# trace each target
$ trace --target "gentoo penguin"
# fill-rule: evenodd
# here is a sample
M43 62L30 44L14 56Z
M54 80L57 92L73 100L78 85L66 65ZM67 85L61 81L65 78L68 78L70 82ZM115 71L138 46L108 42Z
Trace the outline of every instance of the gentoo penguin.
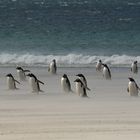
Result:
M131 65L131 72L132 72L136 74L138 73L138 70L137 61L134 61Z
M84 97L88 97L86 92L86 88L81 80L79 78L74 81L76 84L76 92L79 96Z
M78 74L75 76L79 76L77 77L82 81L84 85L87 90L91 90L87 87L87 81L84 75L82 74Z
M44 84L44 83L37 79L37 78L34 74L30 73L26 75L29 76L29 83L31 87L32 92L37 92L35 93L42 92L42 89L41 91L39 83Z
M64 74L61 79L61 86L64 92L72 92L71 87L70 81L69 80L66 74Z
M108 80L111 80L111 72L109 68L106 64L101 64L104 66L103 69L103 77Z
M102 62L103 61L99 60L96 65L96 71L101 71L102 69Z
M130 77L128 78L129 80L127 91L129 92L130 96L138 96L138 90L140 90L140 89L137 84L133 78Z
M17 74L19 78L20 81L25 81L26 79L25 71L26 72L30 72L30 70L25 70L21 67L17 67L16 70L17 68Z
M17 89L16 86L16 82L19 84L21 84L16 80L15 80L12 74L10 73L6 75L7 79L7 80L8 89L14 89L12 90Z
M56 64L56 60L54 58L51 63L49 65L48 71L53 74L56 74L57 68Z

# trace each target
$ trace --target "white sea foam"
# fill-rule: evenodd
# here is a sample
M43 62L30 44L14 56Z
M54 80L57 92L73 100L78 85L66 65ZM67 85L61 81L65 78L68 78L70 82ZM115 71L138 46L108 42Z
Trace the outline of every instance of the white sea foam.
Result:
M56 59L58 65L61 66L80 66L84 65L95 66L96 62L100 59L105 63L112 65L121 65L125 66L130 65L133 61L137 60L140 64L140 56L135 56L121 55L103 56L87 55L77 54L59 55L41 55L25 54L21 55L17 54L10 54L2 53L4 54L0 54L0 64L3 65L16 65L20 64L25 65L48 65L49 63L52 59Z

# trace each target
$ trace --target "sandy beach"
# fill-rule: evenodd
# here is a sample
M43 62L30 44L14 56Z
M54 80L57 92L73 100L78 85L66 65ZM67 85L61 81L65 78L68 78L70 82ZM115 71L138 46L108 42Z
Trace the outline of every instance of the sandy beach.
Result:
M114 139L125 140L123 139L132 140L140 140L140 97L130 97L127 91L128 80L128 76L133 76L138 84L138 86L140 82L139 78L140 74L135 75L131 74L129 68L111 68L112 74L112 80L107 80L103 79L102 74L96 72L95 68L58 68L58 75L53 75L49 74L46 67L30 67L29 69L37 76L39 80L43 81L46 85L41 85L41 88L44 92L38 95L30 92L28 81L24 82L16 86L20 89L12 91L7 89L6 80L5 75L10 72L16 77L14 78L18 80L15 68L13 67L1 67L0 70L0 139L3 140L72 140L110 140ZM91 91L87 91L89 98L82 98L74 93L65 94L62 90L60 84L60 78L64 73L68 74L72 87L73 91L75 91L75 85L74 81L76 77L75 75L79 73L83 73L87 79L88 83L88 87L91 88Z

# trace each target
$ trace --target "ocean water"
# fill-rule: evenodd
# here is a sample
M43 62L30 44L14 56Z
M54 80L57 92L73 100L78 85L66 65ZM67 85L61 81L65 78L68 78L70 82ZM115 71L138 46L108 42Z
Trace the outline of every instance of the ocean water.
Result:
M85 65L94 66L97 61L101 59L106 63L113 65L129 65L132 61L137 60L140 64L140 0L1 0L0 3L0 65L13 65L17 64L24 65L47 65L51 60L55 58L58 64L64 66L79 66Z

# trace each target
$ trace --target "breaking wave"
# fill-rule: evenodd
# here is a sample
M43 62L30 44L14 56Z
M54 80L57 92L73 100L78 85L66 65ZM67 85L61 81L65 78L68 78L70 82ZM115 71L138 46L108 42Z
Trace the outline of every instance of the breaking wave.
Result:
M89 66L87 65L92 66L94 67L97 61L100 59L105 63L116 66L119 65L125 66L130 65L133 61L137 60L140 64L140 56L135 56L121 55L103 56L96 56L88 55L76 54L58 55L42 55L24 54L21 55L17 54L10 54L2 53L4 54L0 54L0 64L3 65L18 65L18 64L22 65L26 65L39 66L37 65L47 66L52 59L56 59L58 66L85 66L83 65Z

